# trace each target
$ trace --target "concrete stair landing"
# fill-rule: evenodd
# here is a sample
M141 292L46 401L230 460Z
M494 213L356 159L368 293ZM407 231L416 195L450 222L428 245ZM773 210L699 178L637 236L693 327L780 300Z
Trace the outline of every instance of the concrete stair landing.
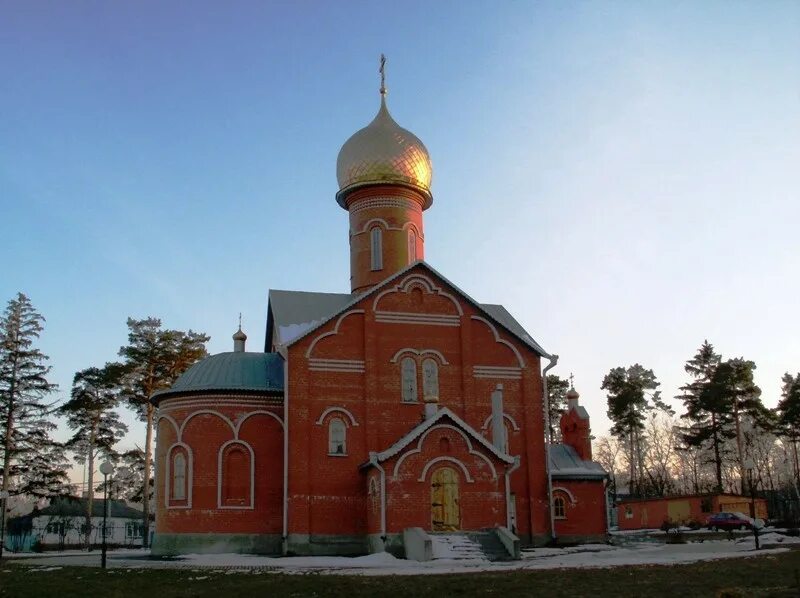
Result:
M466 536L479 545L486 559L490 561L504 561L513 560L509 552L495 533L491 532L469 532Z
M432 533L430 536L432 544L433 560L445 559L452 560L472 560L485 561L490 560L484 552L481 543L471 536L483 534L447 533Z

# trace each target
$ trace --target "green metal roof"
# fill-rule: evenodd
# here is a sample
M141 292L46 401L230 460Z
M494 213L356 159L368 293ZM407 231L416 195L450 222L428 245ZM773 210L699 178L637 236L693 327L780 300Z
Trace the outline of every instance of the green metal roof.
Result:
M172 387L154 393L151 400L156 402L170 395L214 391L242 391L247 392L282 393L284 384L283 359L276 353L242 352L221 353L206 358L195 364L179 377Z
M609 476L599 463L592 461L581 459L576 450L572 446L564 444L554 444L550 446L550 466L553 479L603 479Z

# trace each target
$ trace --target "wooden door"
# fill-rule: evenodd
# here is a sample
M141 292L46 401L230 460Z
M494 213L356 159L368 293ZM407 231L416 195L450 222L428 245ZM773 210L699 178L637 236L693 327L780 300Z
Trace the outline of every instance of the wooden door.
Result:
M459 476L454 469L447 467L436 469L431 478L431 501L432 527L433 531L455 531L460 529L459 488Z

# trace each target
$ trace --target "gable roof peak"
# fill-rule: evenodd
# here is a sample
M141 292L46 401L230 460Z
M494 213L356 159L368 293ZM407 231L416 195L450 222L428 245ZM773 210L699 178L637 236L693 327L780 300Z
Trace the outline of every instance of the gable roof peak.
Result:
M384 450L375 454L375 458L380 462L387 460L398 454L410 444L436 425L443 419L448 418L474 440L498 459L508 464L512 464L516 461L514 457L499 450L484 437L447 407L441 407L436 414L424 420L391 446Z
M494 323L499 325L505 330L539 355L545 357L551 357L524 329L502 305L488 304L479 303L434 268L424 260L417 260L370 289L355 296L342 294L319 293L325 297L328 305L337 307L325 317L315 318L293 329L296 334L281 344L285 347L289 347L307 336L311 333L347 311L363 300L383 290L396 281L407 275L416 268L423 269L434 275ZM270 290L270 303L282 293L290 293L286 291L274 291ZM270 309L270 319L272 316L272 309ZM270 327L268 322L268 333ZM350 297L349 301L345 300Z

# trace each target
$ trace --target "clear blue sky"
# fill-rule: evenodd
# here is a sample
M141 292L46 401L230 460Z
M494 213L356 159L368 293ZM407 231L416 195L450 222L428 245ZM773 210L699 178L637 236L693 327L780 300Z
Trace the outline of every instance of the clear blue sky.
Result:
M475 298L504 304L546 349L561 355L560 375L573 371L597 434L608 429L601 379L611 367L639 362L654 369L669 398L685 380L681 365L707 337L726 356L753 359L766 404L775 405L783 372L800 370L800 3L794 2L261 2L4 2L0 6L0 299L3 303L21 289L48 319L40 347L52 357L53 376L66 396L74 371L113 359L126 338L126 317L160 316L168 327L207 331L212 352L229 350L240 310L252 350L262 347L268 288L348 292L347 214L334 202L336 154L347 137L370 120L378 108L378 55L386 52L390 108L396 120L424 140L434 161L434 206L426 214L426 259ZM125 443L142 440L139 426Z

